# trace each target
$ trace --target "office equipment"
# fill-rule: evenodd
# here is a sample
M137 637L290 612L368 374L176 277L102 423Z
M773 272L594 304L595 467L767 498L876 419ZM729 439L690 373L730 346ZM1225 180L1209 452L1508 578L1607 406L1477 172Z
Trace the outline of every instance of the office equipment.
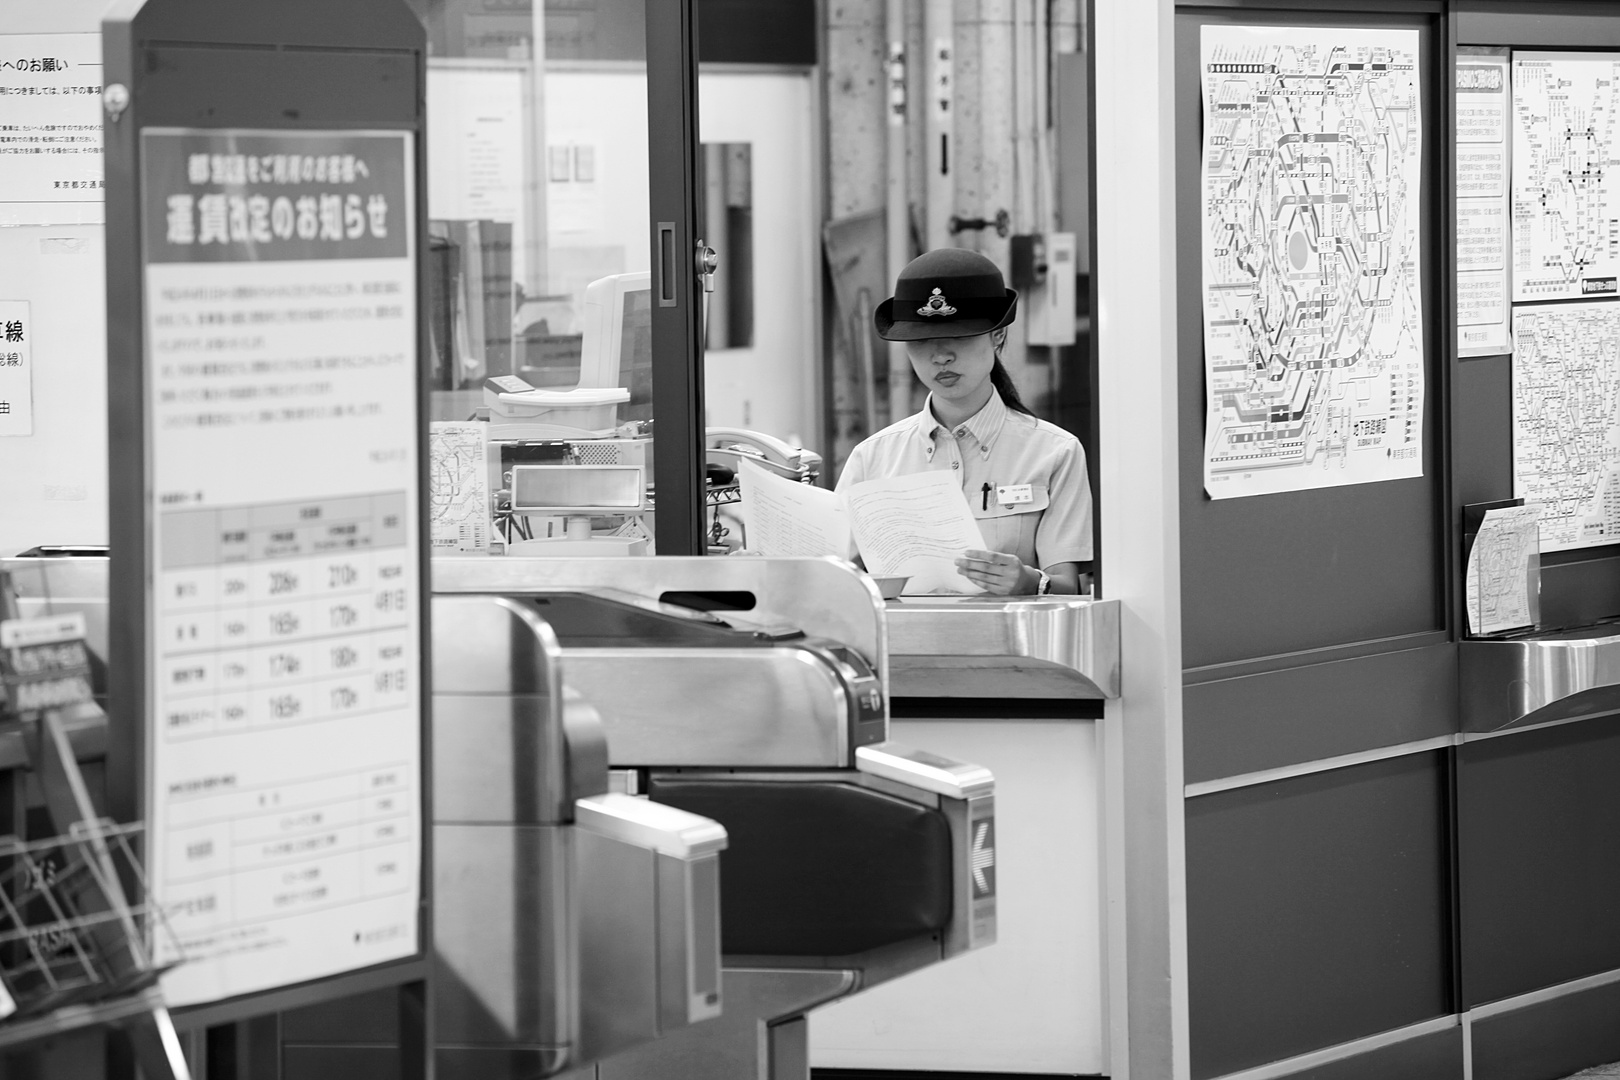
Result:
M628 404L621 415L625 421L647 421L652 419L650 272L612 275L590 283L585 290L581 320L582 336L579 389L623 387L629 391Z

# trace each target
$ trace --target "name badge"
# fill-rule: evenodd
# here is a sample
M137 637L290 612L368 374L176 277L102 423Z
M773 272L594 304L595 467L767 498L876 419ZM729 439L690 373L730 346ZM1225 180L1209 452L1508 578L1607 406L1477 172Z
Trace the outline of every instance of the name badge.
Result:
M1019 485L1005 485L997 487L997 498L999 503L1006 506L1031 503L1034 499L1032 485L1026 484Z

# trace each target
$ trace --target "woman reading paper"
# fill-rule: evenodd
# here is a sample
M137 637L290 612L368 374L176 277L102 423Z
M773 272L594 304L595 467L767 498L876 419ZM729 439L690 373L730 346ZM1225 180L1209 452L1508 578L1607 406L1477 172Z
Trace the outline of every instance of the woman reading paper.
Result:
M922 410L867 438L854 448L838 481L840 492L861 481L933 471L953 472L987 545L962 551L955 563L962 576L992 595L1076 593L1092 556L1092 502L1083 447L1073 435L1035 416L1024 406L1000 358L1007 328L1015 319L1017 293L1006 287L998 267L983 255L962 249L941 249L921 255L900 272L893 296L878 306L874 318L879 335L888 340L904 342L914 371L930 392Z

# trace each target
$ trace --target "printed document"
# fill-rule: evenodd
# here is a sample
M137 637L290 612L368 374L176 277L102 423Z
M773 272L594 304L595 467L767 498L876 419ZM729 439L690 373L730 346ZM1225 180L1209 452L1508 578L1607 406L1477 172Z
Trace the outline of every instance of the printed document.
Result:
M811 557L831 555L847 559L850 555L850 530L841 495L833 491L785 479L747 460L740 461L741 505L748 549L765 555Z
M954 561L969 549L983 549L986 545L953 473L934 471L856 483L845 492L853 534L868 571L875 576L910 576L904 592L910 595L936 593L978 593L983 590L957 572Z
M1532 582L1531 559L1538 559L1540 505L1493 509L1486 512L1468 556L1465 587L1467 616L1471 634L1486 635L1534 625L1537 620L1539 604L1539 573Z

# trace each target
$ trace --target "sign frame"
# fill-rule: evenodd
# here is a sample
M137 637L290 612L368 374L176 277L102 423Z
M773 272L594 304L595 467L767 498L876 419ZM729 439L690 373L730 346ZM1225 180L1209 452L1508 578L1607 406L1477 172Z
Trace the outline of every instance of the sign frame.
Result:
M405 166L413 199L415 312L424 311L427 293L421 244L426 235L425 30L402 0L352 0L339 8L313 0L285 0L271 9L239 0L119 0L103 21L106 200L111 568L109 810L121 822L146 819L155 644L146 632L154 611L151 432L145 280L142 135L145 129L253 129L294 135L318 132L404 132L410 148ZM198 1029L389 987L400 987L403 1076L425 1076L431 1043L429 985L431 966L430 579L427 501L427 345L419 317L414 326L416 545L416 668L419 699L417 936L411 956L340 973L175 1010L177 1027Z

